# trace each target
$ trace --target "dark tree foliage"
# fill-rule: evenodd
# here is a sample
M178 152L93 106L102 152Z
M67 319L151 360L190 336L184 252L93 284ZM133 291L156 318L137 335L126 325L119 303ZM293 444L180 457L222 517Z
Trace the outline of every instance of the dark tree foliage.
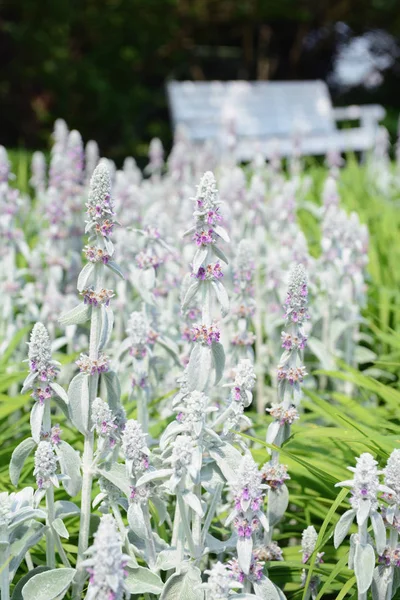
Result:
M344 20L357 34L376 26L396 35L400 35L400 12L394 0L0 0L0 143L11 146L45 147L55 118L63 116L71 127L79 129L85 139L94 138L99 142L103 153L117 160L128 154L143 155L151 136L160 136L168 145L171 134L164 85L168 77L196 79L300 79L325 78L331 69L336 46L333 24ZM351 101L376 101L399 107L398 92L395 102L393 92L400 81L395 69L389 85L380 89L376 99L359 90ZM313 44L307 44L317 30L325 34Z

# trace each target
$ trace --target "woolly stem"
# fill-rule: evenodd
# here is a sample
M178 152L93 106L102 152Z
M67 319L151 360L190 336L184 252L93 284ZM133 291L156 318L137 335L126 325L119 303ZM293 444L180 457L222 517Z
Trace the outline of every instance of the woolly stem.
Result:
M264 414L265 405L264 390L264 375L262 365L262 351L263 339L262 316L261 309L262 305L261 290L261 276L260 269L258 268L255 274L255 287L256 309L254 318L255 336L256 363L255 367L257 378L256 388L257 392L257 400L256 405L258 414Z
M9 550L10 548L8 538L7 528L2 527L0 537L0 580L1 600L10 600L9 579L9 565L11 558Z
M180 489L177 493L177 497L183 528L190 552L193 558L197 557L196 556L196 547L193 539L191 529L190 531L190 526L187 515L185 502L184 501Z
M156 555L157 557L156 551L153 534L151 526L149 509L147 504L142 507L147 535L147 537L145 541L146 547L147 552L149 557L149 562L150 570L154 568L156 561Z
M94 453L94 432L90 430L91 407L93 402L97 395L99 377L97 373L89 378L89 404L83 412L88 418L88 430L85 435L82 466L81 518L78 545L78 551L77 564L78 572L76 578L76 583L73 590L74 594L73 597L79 600L83 587L86 575L84 570L79 566L85 558L85 553L89 544L89 535L91 511L91 500L93 476L93 470L92 466ZM98 360L98 342L100 333L101 321L101 315L100 308L93 308L92 312L89 343L89 358L92 360ZM101 288L103 272L103 265L96 264L94 278L94 289L97 290Z
M52 524L54 520L55 515L54 510L54 490L51 484L46 491L46 502L47 512L46 523L48 527L46 534L46 563L49 568L54 569L56 565L55 560L55 553L54 532L52 528Z

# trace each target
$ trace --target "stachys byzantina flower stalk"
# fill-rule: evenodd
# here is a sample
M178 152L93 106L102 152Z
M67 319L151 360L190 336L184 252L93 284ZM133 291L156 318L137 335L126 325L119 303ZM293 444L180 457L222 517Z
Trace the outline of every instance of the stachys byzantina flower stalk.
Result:
M97 532L94 535L94 542L87 552L91 556L82 563L87 569L90 576L88 590L84 600L122 600L130 597L125 584L125 579L127 575L126 567L129 557L122 552L120 538L114 518L109 514L102 516Z
M88 262L83 268L78 278L77 286L83 300L78 306L61 316L60 321L61 325L82 324L90 319L89 355L81 355L78 363L81 372L72 380L68 390L70 419L85 438L82 462L83 480L82 485L81 522L78 549L78 573L75 584L74 594L77 598L84 582L82 563L88 544L91 507L91 493L93 476L94 440L94 430L103 431L97 417L103 408L101 401L97 403L97 415L92 413L93 405L98 395L100 379L106 383L109 408L113 414L105 425L108 433L107 443L111 446L115 441L110 432L116 433L115 425L120 407L119 402L120 391L116 374L109 370L109 361L103 351L111 336L114 318L110 304L114 291L106 288L104 280L107 268L123 277L118 265L113 261L114 247L111 238L116 223L114 209L114 204L111 194L111 180L107 164L101 162L96 168L91 179L87 205L85 233L88 233L88 245L83 249Z
M314 527L311 525L302 532L301 550L302 554L302 561L305 565L312 555L315 549L318 537L318 535ZM315 600L318 591L318 587L320 583L320 578L316 575L312 575L306 594L305 600L308 600L310 597ZM315 560L315 564L319 564L323 562L322 558L324 554L323 552L316 554ZM307 575L305 568L302 572L302 585L306 585Z
M370 453L364 453L357 458L355 467L346 467L355 474L353 479L340 482L335 486L350 487L352 495L349 501L352 508L343 514L336 526L334 536L335 549L341 544L355 518L358 526L358 535L351 535L351 551L349 559L349 566L354 569L357 580L359 598L366 598L366 594L372 582L375 559L374 549L370 542L367 531L368 520L371 520L377 551L379 555L383 554L386 544L386 531L382 517L378 510L378 491L391 495L396 493L386 485L379 484L379 476L382 472L377 469L377 462Z

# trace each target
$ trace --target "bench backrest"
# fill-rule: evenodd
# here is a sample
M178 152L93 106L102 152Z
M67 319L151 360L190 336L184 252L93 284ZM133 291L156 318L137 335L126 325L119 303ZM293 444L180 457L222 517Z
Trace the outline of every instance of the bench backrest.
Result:
M328 134L336 130L331 100L326 84L322 81L268 82L248 82L244 81L214 82L170 81L167 86L172 119L175 127L180 124L184 125L190 138L199 141L216 137L231 126L235 127L236 136L264 139L274 137L291 138L295 135Z

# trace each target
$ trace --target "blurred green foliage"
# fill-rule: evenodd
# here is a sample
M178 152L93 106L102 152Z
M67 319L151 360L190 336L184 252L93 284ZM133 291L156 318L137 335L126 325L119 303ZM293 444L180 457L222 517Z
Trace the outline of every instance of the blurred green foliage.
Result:
M338 2L315 0L56 0L0 0L0 143L10 147L46 148L54 120L61 116L86 139L95 138L106 156L119 160L129 154L144 156L150 137L159 136L168 146L171 135L164 84L168 77L196 79L299 79L324 78L329 72L335 52L335 41L332 25L339 21L347 22L356 34L372 27L385 29L397 37L400 33L400 13L395 0L345 0ZM363 90L361 94L336 100L364 102L378 101L390 107L399 107L398 94L393 93L399 77L398 73L376 94ZM324 35L314 47L305 52L304 40L315 31L325 31ZM395 126L393 117L387 123Z

